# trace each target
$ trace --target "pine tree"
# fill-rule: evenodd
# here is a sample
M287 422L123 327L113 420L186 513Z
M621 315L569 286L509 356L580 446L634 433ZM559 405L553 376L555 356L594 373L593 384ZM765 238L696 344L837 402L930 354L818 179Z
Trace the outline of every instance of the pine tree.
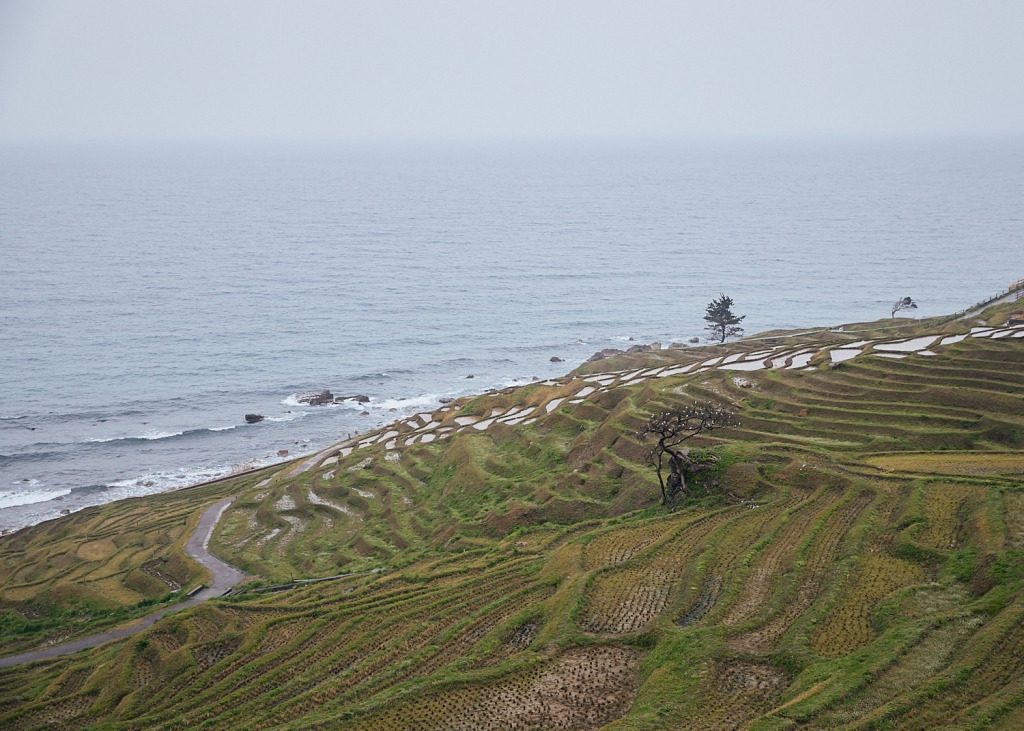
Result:
M706 329L711 333L712 339L717 339L723 343L727 337L737 336L743 334L743 328L738 326L746 316L737 316L732 312L733 300L722 293L719 298L712 300L707 306L704 318L708 323Z

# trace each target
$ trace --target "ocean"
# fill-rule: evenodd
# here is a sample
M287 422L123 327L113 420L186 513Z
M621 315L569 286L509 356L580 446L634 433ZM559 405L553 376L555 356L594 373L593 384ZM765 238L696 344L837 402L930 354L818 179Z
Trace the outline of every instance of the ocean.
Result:
M950 313L997 292L1024 274L1024 145L1016 141L810 144L350 147L141 146L0 149L0 530L21 527L93 504L195 484L246 465L268 464L306 452L457 396L565 373L599 349L656 341L666 344L702 335L704 306L721 292L731 296L749 334L772 328L811 327L887 317L890 303L907 294L918 302L917 318ZM371 400L318 407L298 405L296 394L322 388ZM245 424L245 413L265 415L261 423Z

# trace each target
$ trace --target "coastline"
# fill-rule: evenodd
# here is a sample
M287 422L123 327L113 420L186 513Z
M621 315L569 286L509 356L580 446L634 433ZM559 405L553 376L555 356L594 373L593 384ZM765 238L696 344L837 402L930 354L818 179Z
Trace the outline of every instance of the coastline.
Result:
M243 469L182 486L91 502L71 509L59 508L60 514L53 514L56 507L50 504L64 501L64 497L9 507L2 510L25 512L45 511L48 515L10 527L0 527L0 537L16 534L22 530L63 518L85 509L118 501L142 498L152 495L200 488L263 473L277 474L284 472L286 477L292 477L332 454L354 449L376 442L380 435L407 421L414 414L397 414L394 418L339 440L331 440L326 446L270 463ZM416 416L435 417L481 396L510 392L531 385L564 383L579 371L585 373L589 371L588 365L623 356L655 352L676 353L713 348L720 344L705 342L691 346L677 344L663 348L659 344L647 345L635 344L628 350L606 349L602 358L585 360L559 375L520 383L463 394L426 411L416 412ZM849 323L830 327L760 332L731 342L752 342L778 340L824 332L858 333L856 326L870 323ZM934 319L937 325L966 320L986 307L1018 298L1024 291L1024 279L1006 290L954 314ZM922 320L903 318L892 324L867 329L877 331L896 330L919 324ZM251 458L241 464L248 464L259 458Z

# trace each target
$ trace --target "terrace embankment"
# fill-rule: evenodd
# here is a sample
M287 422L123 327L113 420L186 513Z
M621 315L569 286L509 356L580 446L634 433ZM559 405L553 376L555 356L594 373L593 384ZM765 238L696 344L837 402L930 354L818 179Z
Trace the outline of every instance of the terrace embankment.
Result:
M181 492L110 504L0 540L4 650L10 653L143 610L142 603L198 581L203 571L182 552L204 505L234 496L210 543L211 551L255 576L238 594L175 613L135 637L72 656L0 670L0 723L6 728L557 728L1013 728L1024 715L1024 483L1024 328L1004 326L1011 302L962 320L866 324L717 346L638 354L592 365L565 378L465 400L338 445L286 468ZM698 398L737 410L740 424L697 441L720 456L719 469L692 501L672 514L657 507L658 486L635 432L652 414ZM302 585L295 578L331 577Z

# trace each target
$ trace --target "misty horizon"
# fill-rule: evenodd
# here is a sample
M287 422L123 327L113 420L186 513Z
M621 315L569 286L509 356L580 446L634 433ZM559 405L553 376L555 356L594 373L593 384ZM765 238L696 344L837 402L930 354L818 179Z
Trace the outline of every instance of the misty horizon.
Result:
M0 5L0 144L195 142L377 144L695 143L811 140L1008 139L1024 132L1024 49L1016 41L1024 20L1024 5L1009 2L865 3L846 7L800 2L715 5L654 3L638 8L621 2L481 5L444 1L427 5L245 2L159 4L144 2L8 2Z

